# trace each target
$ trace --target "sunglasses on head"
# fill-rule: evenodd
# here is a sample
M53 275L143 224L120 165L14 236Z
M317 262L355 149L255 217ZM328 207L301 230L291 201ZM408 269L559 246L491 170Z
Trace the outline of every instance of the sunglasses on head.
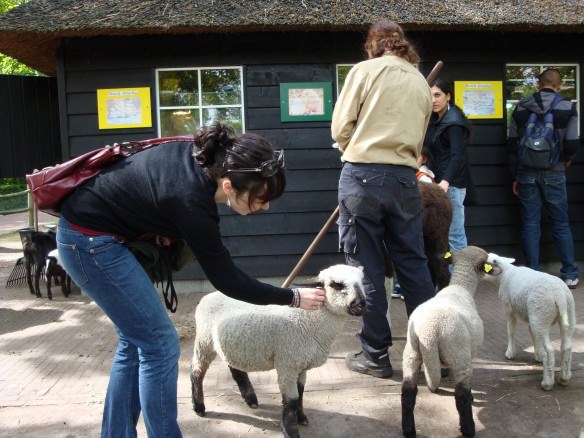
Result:
M253 168L245 168L231 169L227 170L227 173L247 173L251 172L256 173L260 173L261 176L266 178L275 175L280 169L285 167L284 156L284 150L275 150L273 159L262 162L259 167Z

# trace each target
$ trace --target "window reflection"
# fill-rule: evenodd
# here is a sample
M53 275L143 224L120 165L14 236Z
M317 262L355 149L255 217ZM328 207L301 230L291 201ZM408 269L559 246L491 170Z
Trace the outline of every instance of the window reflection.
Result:
M507 127L509 125L512 112L519 100L523 98L531 95L536 91L537 79L541 72L548 68L555 68L559 70L562 77L563 86L559 94L575 103L579 107L578 94L578 66L574 64L553 64L508 64L506 67L505 90L505 105L507 112Z
M184 135L190 135L200 127L217 122L226 123L239 133L244 131L242 88L242 70L239 66L230 68L201 68L179 69L162 69L157 71L157 78L159 113L159 135L163 136Z

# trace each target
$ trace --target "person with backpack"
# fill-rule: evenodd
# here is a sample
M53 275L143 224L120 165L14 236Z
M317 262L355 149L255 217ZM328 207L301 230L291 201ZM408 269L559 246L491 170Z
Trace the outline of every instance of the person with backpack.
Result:
M541 216L542 204L546 207L551 225L553 238L561 259L560 276L571 289L576 288L579 282L579 270L575 262L574 245L569 221L566 182L566 170L570 165L576 154L579 141L577 127L578 115L574 104L559 94L562 84L560 72L554 68L548 68L539 77L536 93L519 101L512 114L508 137L508 149L510 170L513 179L512 190L519 200L522 219L521 241L527 267L541 271L540 258Z

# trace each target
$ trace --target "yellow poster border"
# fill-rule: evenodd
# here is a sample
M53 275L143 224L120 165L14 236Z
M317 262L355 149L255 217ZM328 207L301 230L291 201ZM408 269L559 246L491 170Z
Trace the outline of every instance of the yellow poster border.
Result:
M114 129L152 127L150 87L135 87L131 88L121 88L97 89L98 123L99 129ZM112 106L119 100L120 102L119 108L116 115L112 115Z
M458 107L462 109L468 119L503 119L503 85L502 81L455 81L454 85L455 103ZM465 95L468 99L468 94L473 92L492 93L492 107L488 106L480 109L465 105Z

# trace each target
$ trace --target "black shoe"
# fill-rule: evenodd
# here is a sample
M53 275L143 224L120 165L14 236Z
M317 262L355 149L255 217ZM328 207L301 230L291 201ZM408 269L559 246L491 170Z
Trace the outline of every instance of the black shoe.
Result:
M387 355L377 361L369 360L361 350L360 352L348 354L345 361L347 366L350 370L380 378L387 378L392 376L393 372L391 364Z

